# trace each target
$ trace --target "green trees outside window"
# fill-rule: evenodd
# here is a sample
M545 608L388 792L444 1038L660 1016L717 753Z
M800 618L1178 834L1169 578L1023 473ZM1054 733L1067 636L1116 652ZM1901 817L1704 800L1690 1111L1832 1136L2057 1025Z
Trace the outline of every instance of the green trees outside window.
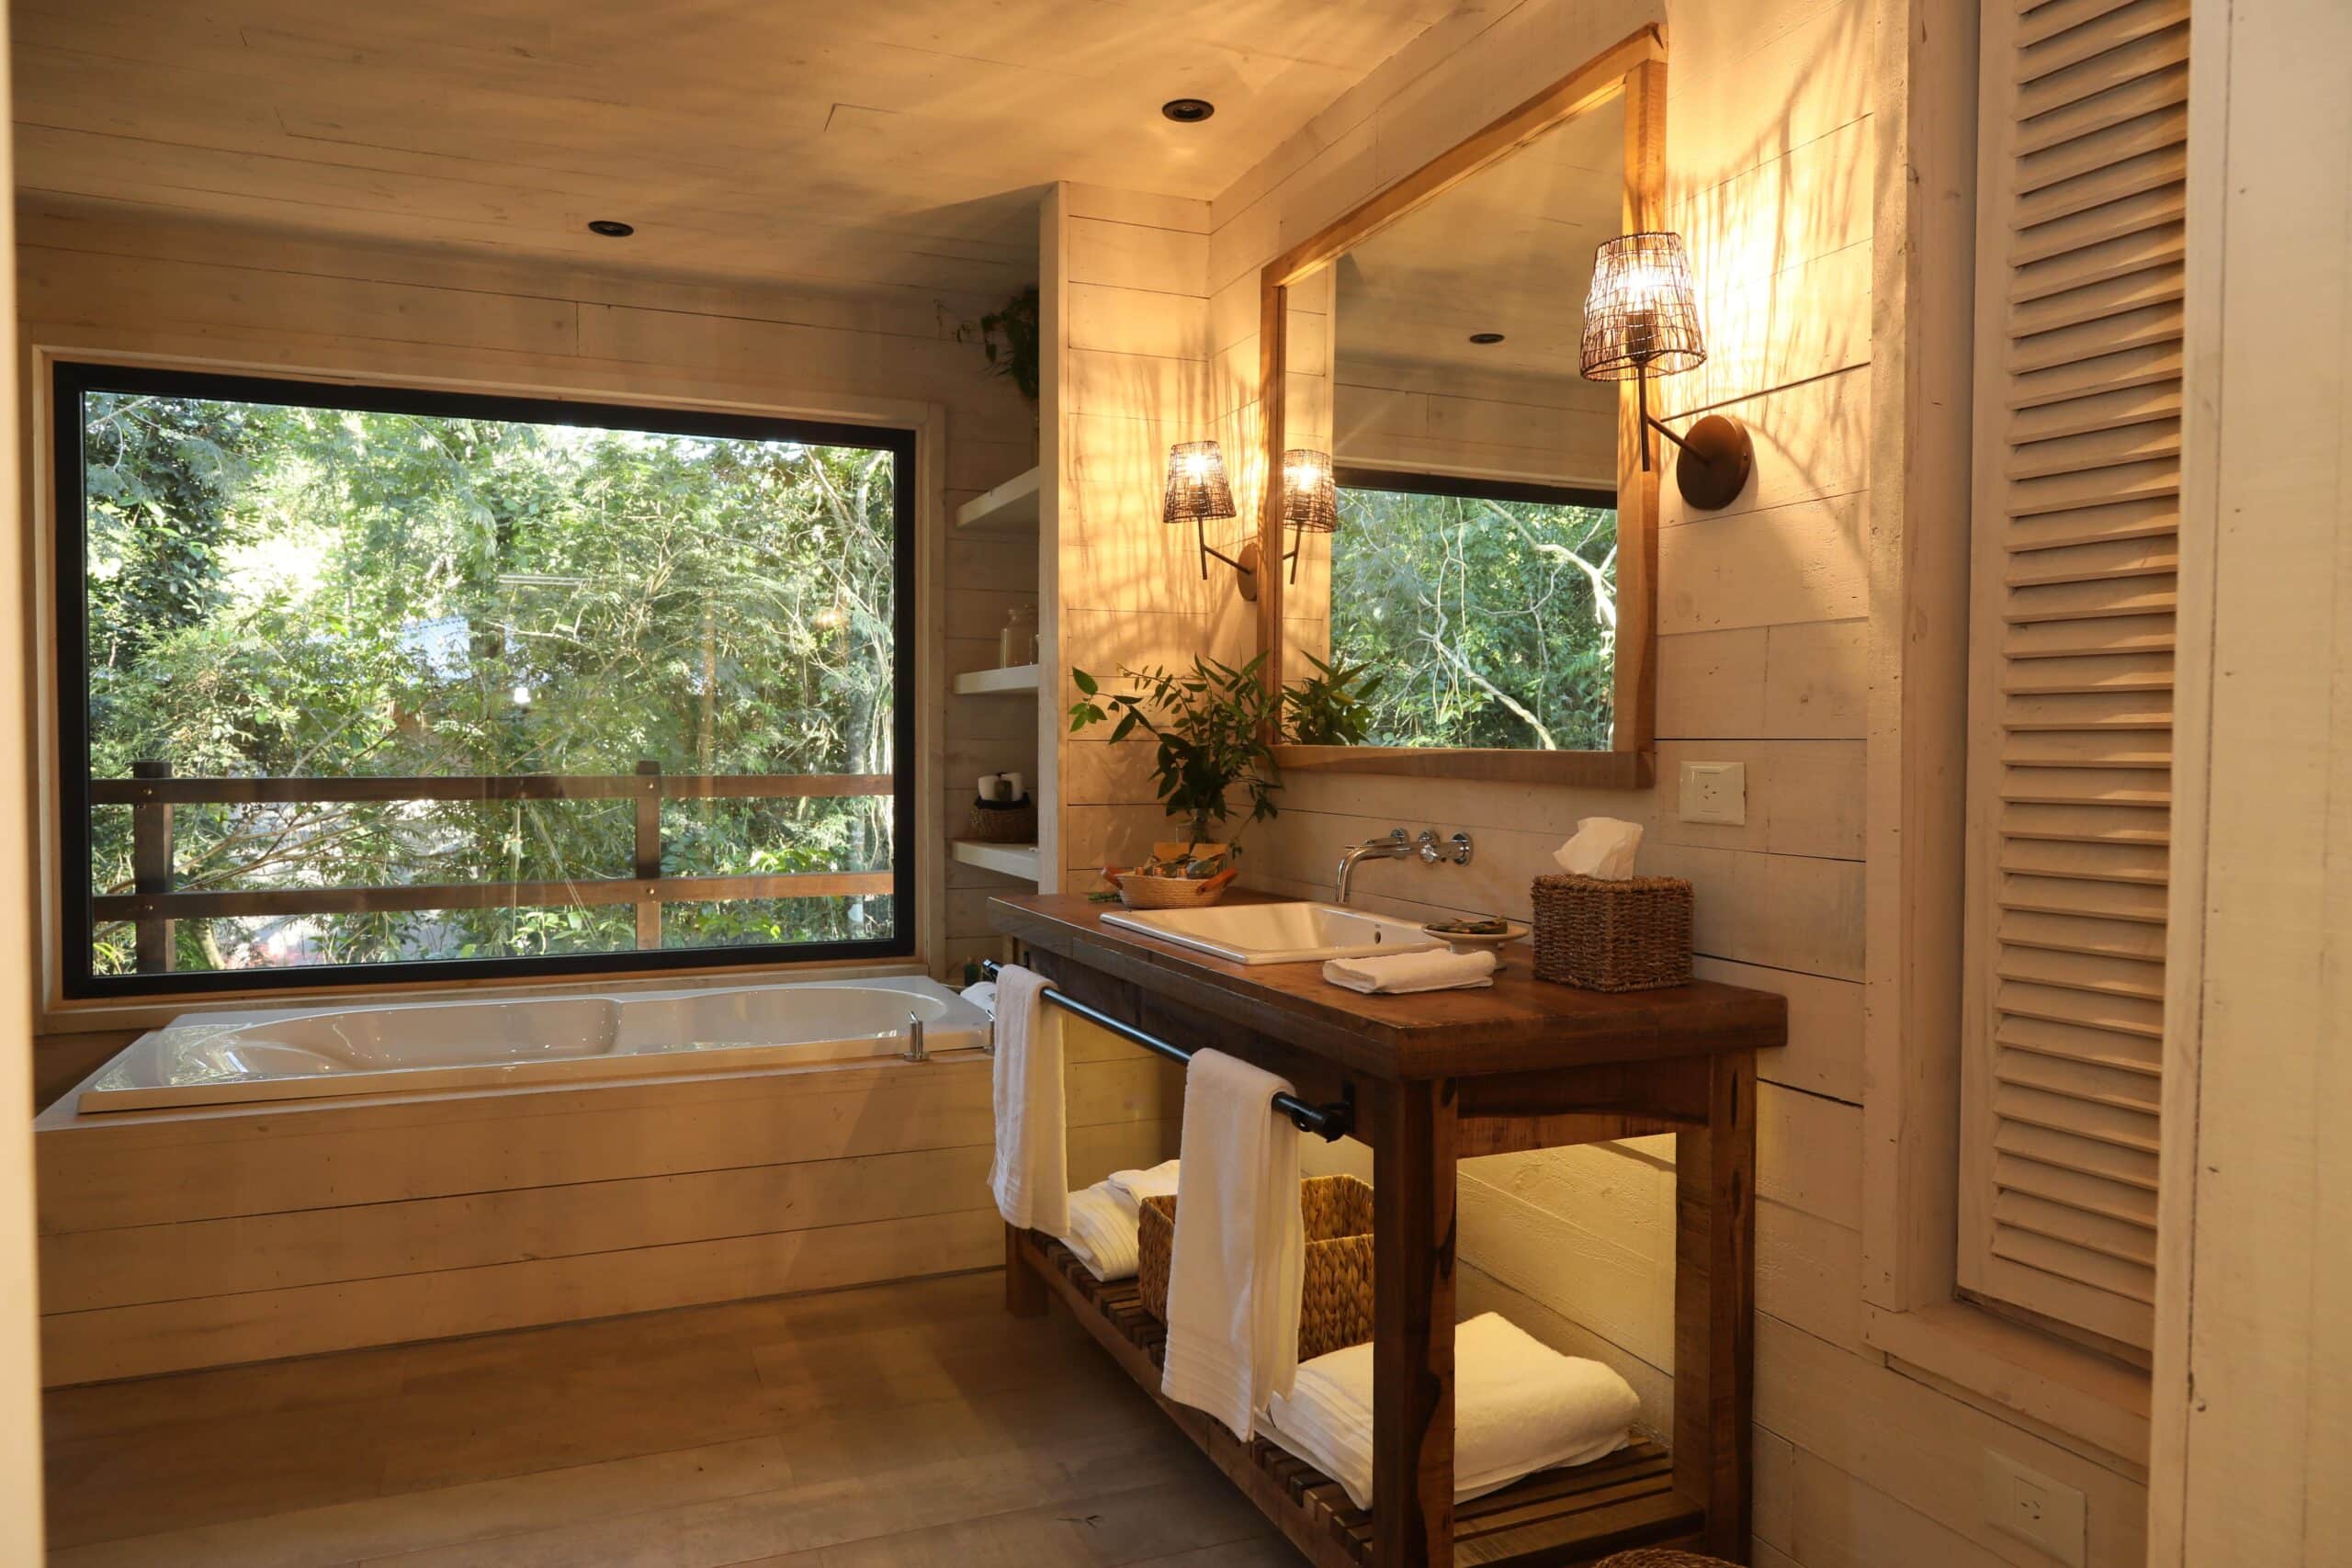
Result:
M1612 495L1342 469L1331 565L1331 648L1334 658L1380 672L1364 743L1376 746L1606 750L1611 747L1615 622L1617 517Z
M67 842L80 897L83 988L165 968L171 987L322 979L319 967L506 963L541 968L650 948L655 963L718 950L907 951L910 919L900 764L909 748L911 437L897 432L67 365L58 374L61 672ZM277 895L268 911L146 921L112 917L158 880L138 855L142 809L152 844L162 813L119 801L135 772L180 781L603 779L605 786L550 784L535 797L192 800L183 781L165 831L173 892ZM513 884L526 893L472 908L289 910L316 890L387 889L382 904L413 903L398 889ZM647 799L660 877L737 879L662 886L663 898L616 902L609 883L647 874ZM659 772L658 790L618 783Z

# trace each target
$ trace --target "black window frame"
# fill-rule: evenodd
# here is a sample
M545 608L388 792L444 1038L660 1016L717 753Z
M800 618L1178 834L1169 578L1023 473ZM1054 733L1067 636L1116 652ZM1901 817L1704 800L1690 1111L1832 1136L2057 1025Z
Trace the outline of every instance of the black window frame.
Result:
M1333 473L1335 488L1602 509L1620 511L1618 491L1414 470L1335 464Z
M917 432L908 428L609 402L594 399L472 393L377 382L328 380L59 359L51 371L56 670L51 685L57 703L61 989L66 999L122 999L158 996L345 989L463 979L492 981L911 958L916 953L920 896L917 874L919 660L915 645L918 588ZM888 937L859 941L721 946L507 958L443 959L350 965L100 976L92 964L91 817L86 539L82 409L85 393L139 393L360 412L564 424L656 434L773 441L886 451L893 455L893 776L892 931Z

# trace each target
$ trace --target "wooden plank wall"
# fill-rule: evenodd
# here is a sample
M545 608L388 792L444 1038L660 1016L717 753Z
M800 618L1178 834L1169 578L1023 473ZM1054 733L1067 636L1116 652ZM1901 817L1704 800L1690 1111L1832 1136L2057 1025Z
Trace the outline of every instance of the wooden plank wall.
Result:
M1001 1227L985 1186L993 1146L989 1059L978 1055L628 1084L80 1118L58 1105L36 1126L44 1382L87 1382L980 1268L1001 1256ZM1080 1185L1172 1153L1182 1086L1179 1070L1087 1025L1073 1024L1069 1077L1071 1179Z
M1233 571L1215 561L1204 580L1192 530L1161 523L1168 447L1177 443L1216 437L1223 442L1240 518L1210 528L1209 542L1229 553L1254 510L1258 481L1251 446L1216 419L1209 400L1208 203L1064 184L1052 209L1059 223L1042 249L1063 332L1057 345L1059 392L1058 540L1055 599L1058 648L1046 723L1056 738L1061 795L1057 864L1066 889L1087 888L1103 863L1133 864L1171 831L1148 778L1148 748L1107 745L1104 729L1071 738L1057 718L1078 695L1067 678L1071 666L1111 682L1121 667L1185 666L1196 652L1244 660L1255 636L1250 608L1235 594Z
M1668 415L1721 407L1747 420L1757 438L1758 481L1728 511L1693 517L1667 484L1660 540L1659 778L1688 758L1747 763L1748 823L1698 827L1675 820L1670 786L1644 795L1336 774L1293 777L1251 874L1276 890L1327 897L1340 847L1396 825L1474 832L1479 854L1468 869L1374 862L1357 877L1363 902L1400 911L1529 912L1528 883L1580 817L1604 813L1645 825L1645 866L1696 884L1701 973L1789 996L1792 1042L1761 1064L1757 1562L1824 1568L1905 1560L1970 1565L2029 1560L2030 1551L1985 1524L1981 1452L1995 1448L2088 1493L2091 1563L2140 1562L2145 1495L2133 1462L2008 1419L1871 1348L1860 1335L1864 752L1872 264L1874 46L1882 20L1870 0L1677 0L1669 6L1669 214L1690 243L1713 355L1703 369L1659 384ZM1220 405L1246 426L1258 355L1258 266L1657 13L1655 6L1529 1L1441 27L1395 58L1215 202L1208 276ZM1649 1420L1663 1420L1670 1359L1671 1141L1480 1159L1464 1166L1460 1197L1464 1310L1498 1308L1563 1348L1610 1360L1642 1390Z
M992 272L984 293L880 283L854 294L831 286L752 288L675 282L467 253L359 244L51 199L26 207L17 262L24 344L120 350L233 364L609 396L696 399L810 412L944 405L947 435L941 474L946 512L1035 461L1035 413L1003 380L985 376L978 345L954 343L954 326L1000 304ZM998 630L1015 604L1036 602L1035 559L1026 535L951 538L929 558L943 577L945 674L995 663ZM1016 699L947 703L941 788L947 833L960 832L972 777L1010 767L1035 773L1028 705ZM941 971L987 944L983 894L960 876L924 893L944 913ZM44 1044L41 1087L51 1096L74 1082L96 1046L61 1038Z

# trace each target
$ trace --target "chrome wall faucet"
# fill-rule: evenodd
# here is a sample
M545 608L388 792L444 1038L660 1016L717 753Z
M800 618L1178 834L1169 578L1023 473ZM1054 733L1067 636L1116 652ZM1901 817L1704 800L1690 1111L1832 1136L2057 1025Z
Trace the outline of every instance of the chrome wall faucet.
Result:
M1405 859L1418 856L1425 864L1435 864L1447 860L1457 865L1468 864L1473 855L1473 840L1466 832L1455 832L1449 840L1441 840L1435 829L1424 829L1417 840L1408 838L1407 829L1399 826L1385 835L1346 847L1340 861L1335 878L1335 903L1344 906L1349 902L1353 871L1360 862L1370 859Z

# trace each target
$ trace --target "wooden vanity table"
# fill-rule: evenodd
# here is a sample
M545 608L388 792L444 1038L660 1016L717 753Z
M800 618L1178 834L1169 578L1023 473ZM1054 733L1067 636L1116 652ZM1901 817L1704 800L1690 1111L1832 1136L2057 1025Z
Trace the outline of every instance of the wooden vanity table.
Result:
M1101 924L1106 908L1067 895L996 898L992 920L1061 994L1183 1049L1217 1048L1288 1077L1307 1102L1352 1104L1354 1134L1374 1152L1375 1259L1374 1505L1370 1516L1353 1508L1337 1485L1269 1442L1239 1443L1205 1414L1163 1402L1171 1416L1316 1564L1408 1568L1446 1564L1575 1563L1638 1544L1679 1544L1745 1562L1750 1532L1755 1050L1785 1042L1785 1000L1777 995L1709 983L1617 996L1537 982L1521 966L1500 974L1492 988L1396 997L1362 997L1323 982L1318 964L1241 965ZM1541 1473L1457 1508L1453 1500L1453 1330L1455 1320L1455 1162L1460 1157L1660 1134L1677 1136L1673 1450L1641 1441L1594 1464ZM1008 1232L1007 1301L1014 1312L1042 1312L1053 1292L1156 1399L1163 1331L1137 1305L1132 1281L1098 1285L1058 1242L1033 1232Z

